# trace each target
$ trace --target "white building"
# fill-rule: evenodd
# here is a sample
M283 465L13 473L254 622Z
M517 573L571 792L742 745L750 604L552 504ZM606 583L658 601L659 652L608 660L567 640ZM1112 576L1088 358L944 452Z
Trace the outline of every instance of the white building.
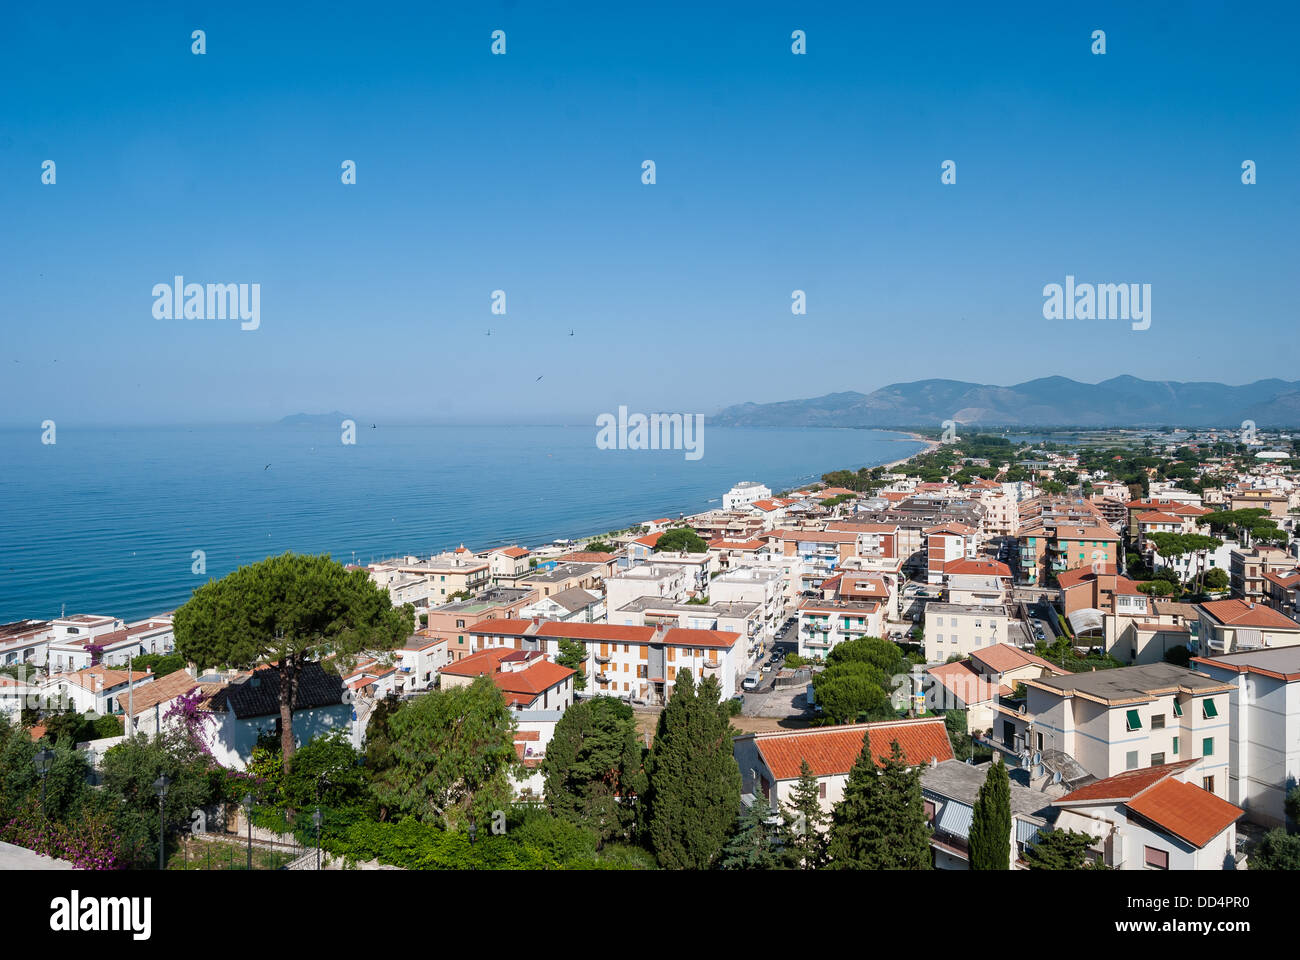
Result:
M722 509L728 511L746 507L759 500L769 499L772 495L772 491L766 486L760 483L752 481L745 481L737 484L722 497Z
M1228 800L1245 809L1250 820L1269 826L1286 826L1285 799L1288 790L1300 781L1300 646L1269 648L1193 659L1194 668L1211 679L1232 685L1229 696Z

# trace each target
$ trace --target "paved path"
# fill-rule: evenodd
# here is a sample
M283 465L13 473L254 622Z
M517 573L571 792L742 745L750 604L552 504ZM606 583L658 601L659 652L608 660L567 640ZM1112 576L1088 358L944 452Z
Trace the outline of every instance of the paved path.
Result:
M77 869L72 863L44 856L22 847L0 841L0 870L72 870Z

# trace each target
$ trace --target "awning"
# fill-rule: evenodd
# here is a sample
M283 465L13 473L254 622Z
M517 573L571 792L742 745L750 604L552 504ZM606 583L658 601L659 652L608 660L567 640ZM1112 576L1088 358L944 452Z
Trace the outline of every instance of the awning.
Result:
M973 808L967 805L950 799L944 806L936 825L936 830L955 836L963 838L968 838L973 819Z
M1109 823L1083 816L1068 810L1060 810L1054 829L1069 830L1088 834L1099 840L1110 832L1111 827Z
M1103 624L1104 613L1096 608L1084 608L1070 613L1067 618L1075 634L1080 635L1095 630L1101 631Z
M1263 646L1263 640L1262 631L1255 629L1247 629L1237 628L1235 632L1235 644L1236 648L1241 650L1258 648Z
M1044 829L1043 825L1031 821L1015 818L1015 834L1017 843L1026 843L1031 844L1037 842L1039 836L1040 830Z

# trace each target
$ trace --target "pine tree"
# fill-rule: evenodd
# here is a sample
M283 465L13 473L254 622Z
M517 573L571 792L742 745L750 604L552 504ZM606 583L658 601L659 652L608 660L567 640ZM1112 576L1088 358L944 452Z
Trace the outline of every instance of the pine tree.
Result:
M1033 844L1027 846L1025 858L1030 870L1075 870L1084 869L1088 850L1095 841L1090 835L1070 830L1050 830L1043 829Z
M1010 864L1011 819L1009 776L1000 757L992 764L979 791L974 807L969 839L969 853L971 870L1009 870Z
M850 772L843 799L834 808L827 851L830 867L834 869L931 869L932 863L929 842L930 831L924 813L919 770L908 768L897 741L893 742L890 757L882 757L879 771L870 754L869 734L864 734L863 748Z
M819 782L805 758L801 763L800 777L794 788L789 807L794 819L793 830L795 848L799 855L800 863L803 869L815 869L824 862L826 837L822 829L827 819L821 807Z
M729 721L720 702L721 690L715 677L703 679L697 692L688 669L676 673L673 694L660 718L655 740L647 760L646 828L649 841L662 866L675 869L705 869L712 865L733 829L739 811L741 778L732 750Z
M794 866L798 860L789 814L775 812L763 798L755 798L749 809L737 822L735 831L722 850L718 865L723 869L782 869ZM769 823L775 816L780 817L779 823Z

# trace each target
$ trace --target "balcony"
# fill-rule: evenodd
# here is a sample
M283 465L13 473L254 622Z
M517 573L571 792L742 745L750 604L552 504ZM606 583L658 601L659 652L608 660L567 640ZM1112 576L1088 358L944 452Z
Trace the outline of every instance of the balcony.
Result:
M607 664L611 661L612 657L608 655L596 655L594 658L597 663L603 664Z
M704 661L704 666L708 669L718 669L720 666L720 661L716 659L711 659Z
M595 676L596 681L603 684L611 682L612 678L611 676L603 672L598 672Z

